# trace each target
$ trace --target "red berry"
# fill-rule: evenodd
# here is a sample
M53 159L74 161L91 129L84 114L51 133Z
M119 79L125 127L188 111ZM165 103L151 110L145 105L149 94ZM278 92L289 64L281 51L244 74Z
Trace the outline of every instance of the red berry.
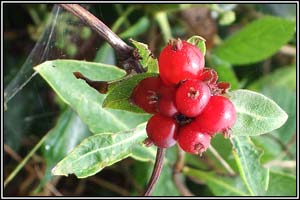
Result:
M176 139L177 131L178 127L175 121L171 118L157 114L153 116L152 116L148 122L147 124L146 131L149 139L157 146L161 148L167 148L172 146L176 143Z
M209 101L209 100L211 96L210 90L206 83L203 82L198 80L187 80L177 89L176 96L176 105L178 110L184 115L188 117L195 117L199 115L203 110Z
M203 55L199 49L195 46L185 41L183 41L179 40L172 41L164 48L160 54L158 61L159 65L159 72L162 80L166 85L176 84L183 80L188 79L197 79L202 71L204 67L205 60Z
M162 86L159 91L160 97L159 96L158 108L158 112L163 115L168 117L172 117L179 113L178 112L178 111L175 104L175 100L176 88L172 86Z
M159 95L159 88L161 87L162 83L160 78L158 77L149 77L140 81L136 87L134 89L132 95L132 102L141 108L146 112L151 113L156 113L157 111L157 107Z
M222 96L212 96L209 101L202 113L198 116L194 122L196 124L197 128L199 131L208 133L212 135L216 133L221 131L225 131L231 128L235 122L236 120L236 111L234 107L234 106L230 100Z
M199 132L195 126L196 125L192 123L183 127L179 130L178 141L179 146L185 151L192 154L200 154L200 155L209 147L210 143L211 136L205 133L201 132Z

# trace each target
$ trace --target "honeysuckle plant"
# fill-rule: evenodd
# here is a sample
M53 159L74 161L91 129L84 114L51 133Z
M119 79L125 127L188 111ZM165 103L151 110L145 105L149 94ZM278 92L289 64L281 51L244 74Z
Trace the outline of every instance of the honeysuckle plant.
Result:
M160 60L149 50L148 45L131 39L129 46L98 19L79 5L64 4L60 5L78 17L93 29L114 48L120 61L118 66L102 63L73 60L51 60L38 65L34 68L51 87L60 98L64 102L77 113L80 118L93 134L85 139L62 159L51 169L53 175L66 176L73 173L79 178L86 178L100 172L104 168L110 166L128 157L145 162L149 161L154 163L154 168L148 184L143 194L150 196L162 170L172 170L176 186L180 180L176 177L180 174L200 179L206 182L215 195L220 195L222 190L226 190L224 194L233 196L269 195L270 177L275 173L260 164L260 158L262 153L253 143L250 138L269 133L285 124L288 114L271 99L257 92L240 88L235 77L217 82L217 72L223 68L205 69L204 56L206 57L211 68L221 62L225 65L246 64L257 62L269 57L274 53L294 35L295 29L295 22L275 17L265 17L250 24L215 48L210 52L206 52L205 39L199 36L178 40L170 40L170 51L182 48L182 45L192 45L203 57L196 57L196 65L201 66L198 73L192 70L198 70L193 67L188 75L173 66L167 66L175 58L176 63L189 58L183 57L170 57L166 60ZM214 135L219 132L225 132L228 139L223 138L224 146L229 144L232 150L231 154L235 162L229 165L222 159L225 170L228 176L218 177L217 173L200 170L184 163L184 154L182 149L188 153L205 154L207 149L214 153L215 149L209 146L210 140L214 140ZM176 94L167 93L173 98L163 105L155 105L161 96L150 96L150 101L146 93L140 92L134 95L146 96L153 108L145 108L139 104L137 98L133 102L133 94L138 85L149 78L155 80L160 77L165 84L176 88ZM211 123L210 127L219 126L212 113L222 113L222 104L230 108L230 123L222 128L214 127L212 131L201 129ZM173 131L170 141L166 142L156 139L164 130L163 126L167 126L169 130L179 128L186 133L175 137ZM167 157L164 161L166 147L173 146L178 150L177 160L173 160ZM168 113L163 117L151 118L159 107L161 113ZM162 112L170 103L176 107L175 111ZM202 97L201 105L197 105L193 100ZM146 129L149 118L154 127ZM210 106L213 111L204 111L210 101ZM195 121L193 129L185 127ZM195 117L203 113L203 119ZM275 25L280 23L283 29ZM194 79L201 80L201 84L194 80ZM254 44L257 50L253 51ZM58 123L64 118L60 117ZM54 149L56 144L51 144ZM274 36L275 31L278 35ZM195 111L198 106L199 110Z

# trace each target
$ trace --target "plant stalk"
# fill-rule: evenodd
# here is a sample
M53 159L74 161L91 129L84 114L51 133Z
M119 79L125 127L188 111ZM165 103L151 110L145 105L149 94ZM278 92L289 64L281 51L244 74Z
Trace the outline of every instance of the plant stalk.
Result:
M27 155L18 165L10 174L5 180L4 183L4 189L8 183L12 180L26 164L28 161L32 156L41 146L45 141L47 138L49 134L44 135L43 137L35 146Z
M231 176L234 176L235 174L234 170L230 167L230 166L222 157L212 145L211 144L209 148L208 148L211 152L222 165Z
M60 6L71 13L76 16L80 19L91 28L95 31L115 49L120 60L120 63L122 67L122 69L124 69L129 73L132 69L137 73L141 73L145 71L141 65L138 59L134 54L134 48L128 45L108 27L101 21L87 10L79 5L77 4L60 4Z
M76 16L80 19L91 28L94 30L115 49L120 60L123 69L125 69L129 74L133 69L137 73L141 73L145 72L144 68L140 64L138 56L137 56L134 48L128 45L100 20L84 8L77 4L60 4L60 6L71 13ZM152 192L162 170L164 159L166 149L162 148L158 148L155 162L153 171L144 195L145 196L149 196ZM93 81L89 80L85 78L79 73L73 74L78 78L84 79L85 81L99 89L99 84Z
M164 148L159 148L158 146L157 151L156 158L154 166L151 177L148 183L146 190L144 194L144 196L150 196L153 191L155 184L156 184L159 177L161 173L164 161L165 153L166 149Z
M177 150L177 159L174 165L173 166L172 172L172 176L174 183L181 195L186 196L195 196L187 187L184 183L182 179L181 178L182 169L183 169L185 165L184 161L185 155L185 153L178 145Z

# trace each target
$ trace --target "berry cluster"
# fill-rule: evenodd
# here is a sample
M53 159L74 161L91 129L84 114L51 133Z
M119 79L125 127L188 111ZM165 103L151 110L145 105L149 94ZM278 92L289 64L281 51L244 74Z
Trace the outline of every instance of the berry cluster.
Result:
M150 144L154 143L157 147L166 148L172 146L178 142L179 146L185 151L194 154L200 154L208 148L212 136L219 132L223 132L228 137L228 131L233 125L236 119L236 112L234 107L230 100L224 96L230 86L227 82L217 82L218 76L214 69L204 68L204 56L197 47L185 41L179 39L170 41L168 45L163 49L158 59L160 76L158 77L149 77L142 80L139 83L134 89L132 95L132 102L141 108L146 112L154 114L148 122L146 129L148 137L147 142Z

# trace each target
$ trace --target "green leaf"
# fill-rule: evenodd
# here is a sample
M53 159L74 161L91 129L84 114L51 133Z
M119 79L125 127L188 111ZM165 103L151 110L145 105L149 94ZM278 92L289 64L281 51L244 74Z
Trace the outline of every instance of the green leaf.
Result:
M280 128L273 131L272 134L278 138L285 144L289 143L289 142L294 135L296 135L296 131L297 113L296 115L297 107L297 103L296 92L289 89L288 87L284 86L279 86L267 85L262 89L262 93L271 98L286 111L289 117L285 124Z
M278 138L284 143L288 143L291 138L296 132L296 109L297 111L296 104L296 66L296 65L283 67L260 79L255 82L249 86L249 89L258 91L270 98L274 100L280 107L286 111L289 117L286 122L282 127L278 129L273 131L272 134Z
M180 195L172 179L172 173L171 168L165 165L164 165L161 173L155 186L151 196L178 196ZM135 182L142 188L146 188L148 182L150 178L153 168L154 163L144 162L134 162L132 166L130 168L130 172L134 181ZM136 191L131 195L136 196L138 196L142 194L138 191Z
M143 162L136 161L135 163L134 161L130 167L128 167L128 172L133 180L133 181L138 187L133 187L133 190L131 194L133 196L140 196L143 189L146 188L148 182L151 175L151 171L153 166L154 165L148 162Z
M262 89L267 85L269 85L273 87L278 86L286 86L292 89L292 90L296 90L296 67L294 64L293 66L289 66L283 67L280 68L268 75L263 77L260 79L252 83L248 88L251 90L256 90L260 91Z
M270 180L269 187L268 191L263 195L266 196L296 196L296 191L297 187L296 182L297 181L295 175L289 174L283 172L270 170Z
M223 26L232 24L235 20L236 19L235 12L231 11L227 11L225 12L220 15L219 22L220 25L224 25Z
M138 107L130 103L130 98L133 90L138 83L146 77L157 76L157 74L149 73L143 73L141 74L137 74L130 77L124 79L118 82L111 87L110 86L108 94L107 96L103 103L103 107L116 109L125 110L138 113L144 113L144 111Z
M158 73L158 62L156 58L154 58L153 53L149 50L148 45L140 42L134 41L136 40L130 39L131 43L135 46L141 58L140 62L144 68L147 68L147 72L150 73Z
M43 156L45 157L47 166L45 174L44 181L49 181L52 175L51 170L57 163L59 161L65 156L81 141L85 138L91 134L86 126L76 114L76 113L69 108L67 108L60 116L54 128L50 130L49 136L47 138L42 148L43 152Z
M150 162L154 163L156 158L157 147L154 145L150 147L147 147L143 145L144 146L137 146L133 148L132 152L131 157L139 161L146 162L150 161ZM175 161L177 157L176 150L176 146L174 146L167 149L166 154L164 161L164 165L170 167L172 167L174 159Z
M149 147L141 146L136 146L132 151L131 157L137 160L141 161L146 163L137 162L132 166L131 172L134 178L142 187L146 187L147 184L150 178L155 160L156 154L156 146ZM172 177L172 167L175 159L176 153L175 148L167 148L166 154L162 171L160 175L152 193L152 196L178 196L179 194L178 190L174 184Z
M255 195L255 196L264 194L268 187L269 181L269 170L261 166L260 161L262 153L257 150L255 146L252 142L249 137L232 137L233 148L233 154L235 158L241 175L251 195Z
M222 44L215 49L214 52L219 58L228 62L234 65L243 65L258 62L265 59L269 57L279 50L281 46L287 43L293 36L295 32L295 21L293 21L281 18L268 16L255 21L249 24L237 33L233 35L229 38L225 40Z
M158 12L166 12L164 13L176 12L190 8L201 7L203 7L203 4L188 4L184 3L186 4L138 4L136 5L137 9L142 9L149 13L150 14L155 14Z
M107 43L103 44L97 52L95 58L94 57L94 62L98 62L114 65L116 64L115 55L113 48Z
M136 23L131 26L125 31L120 34L121 39L122 38L126 38L135 37L139 35L144 33L149 27L150 25L150 21L147 16L143 16L145 17L140 18Z
M115 133L108 133L96 134L87 138L78 146L66 157L61 161L51 170L54 175L62 175L75 174L79 178L83 178L94 175L105 167L109 166L129 156L130 156L132 149L135 145L139 145L146 137L145 128L145 124L143 124L132 130Z
M250 195L248 191L240 177L228 177L217 175L213 172L211 172L203 171L186 167L184 167L183 172L186 175L197 179L205 182L213 193L214 195L219 196L248 196Z
M178 190L174 184L172 177L172 168L168 167L164 167L162 170L161 174L153 191L152 196L178 196L180 195L178 191Z
M85 26L80 30L80 36L81 38L86 40L91 36L92 32L92 31L89 27Z
M188 42L196 46L201 51L204 56L205 56L206 52L206 48L205 41L206 41L203 37L195 35L195 36L190 37L187 41Z
M234 105L237 112L237 119L232 129L232 135L237 136L254 136L263 134L268 133L282 126L286 122L288 115L272 100L261 94L252 91L240 89L229 93L230 99Z
M77 71L82 73L82 74L90 79L95 80L110 81L121 77L125 75L124 71L116 67L109 65L89 62L70 60L55 60L53 61L47 61L39 65L34 68L48 83L60 97L62 100L74 109L83 121L93 133L110 132L117 132L123 130L129 130L146 121L150 117L144 114L144 115L118 110L106 109L102 108L102 103L105 97L105 96L89 86L84 80L76 79L73 73Z
M132 151L131 157L136 160L144 162L148 162L149 161L154 163L156 156L156 152L157 148L154 145L150 147L142 146L143 145L138 145L133 148Z
M154 17L157 22L159 27L165 43L167 43L171 38L172 40L172 32L171 27L169 22L168 17L166 12L156 12L154 16Z
M251 139L255 145L256 146L261 149L263 149L264 153L261 158L261 163L264 164L270 161L278 158L278 154L279 156L281 152L282 154L282 147L277 141L270 137L269 133L264 135L256 136L257 137L252 137Z
M228 164L235 172L238 172L238 169L234 158L232 154L232 145L229 139L224 139L224 136L221 134L217 134L211 141L211 145L219 154ZM224 173L228 173L228 171L226 171L224 167L220 162L213 154L210 150L209 148L207 152L207 156L213 161L211 163L215 165L215 168L220 168L223 170L220 172Z
M204 162L197 157L197 155L191 154L185 154L185 161L186 165L203 170L209 170L211 166L208 166L210 163L209 164L205 162Z

